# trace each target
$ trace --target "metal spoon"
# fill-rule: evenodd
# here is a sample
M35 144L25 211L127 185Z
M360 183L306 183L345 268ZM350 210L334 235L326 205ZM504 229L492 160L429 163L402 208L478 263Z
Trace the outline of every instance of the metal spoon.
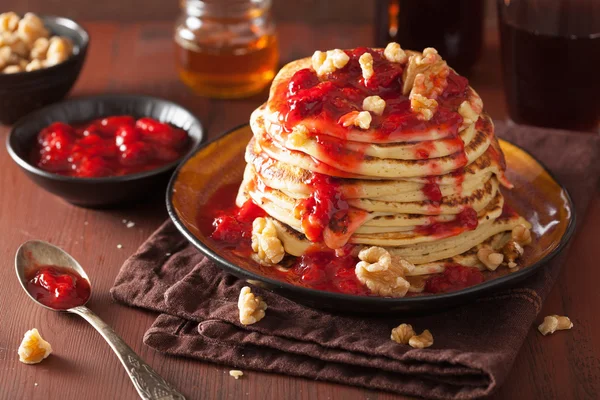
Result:
M111 328L89 309L83 305L64 310L58 310L47 306L37 301L28 291L26 285L27 281L26 273L37 266L52 265L72 269L89 282L89 278L82 267L75 259L62 249L43 241L33 240L21 245L16 254L15 261L16 272L22 287L33 301L41 306L54 311L65 311L79 315L92 325L104 338L114 351L125 368L140 397L149 400L185 400L184 396L172 387L134 352Z

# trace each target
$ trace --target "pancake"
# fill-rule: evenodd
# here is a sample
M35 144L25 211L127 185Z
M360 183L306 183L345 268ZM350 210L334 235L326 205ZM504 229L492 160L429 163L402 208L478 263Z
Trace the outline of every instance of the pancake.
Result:
M506 163L494 132L493 122L483 109L481 98L431 47L422 52L404 51L397 45L382 49L333 50L285 65L274 79L267 102L253 112L249 120L253 135L246 148L244 176L235 202L242 213L257 206L264 215L252 221L252 247L252 258L270 268L274 261L260 256L277 251L278 271L285 273L287 267L300 268L303 280L306 272L322 288L324 276L337 276L337 272L327 271L331 265L351 257L357 263L352 285L364 285L373 294L406 295L406 284L410 293L425 290L425 280L444 272L448 265L482 271L516 267L524 245L531 243L530 224L507 205L502 190L513 187L505 176ZM404 291L391 287L375 288L404 281ZM370 253L384 255L377 259L368 258ZM314 252L324 255L315 263ZM361 273L368 269L370 278ZM379 275L375 281L364 282ZM270 243L276 247L264 249Z

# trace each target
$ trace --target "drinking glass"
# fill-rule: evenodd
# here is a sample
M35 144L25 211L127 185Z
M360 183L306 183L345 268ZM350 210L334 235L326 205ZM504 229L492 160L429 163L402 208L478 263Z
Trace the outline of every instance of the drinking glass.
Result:
M516 123L555 128L598 132L600 120L600 0L497 0L501 42L503 79L510 118Z

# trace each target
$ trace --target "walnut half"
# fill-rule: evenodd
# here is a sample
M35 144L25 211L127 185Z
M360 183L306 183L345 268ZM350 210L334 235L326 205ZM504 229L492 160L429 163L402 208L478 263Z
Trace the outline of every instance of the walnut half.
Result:
M504 259L504 255L500 253L496 252L488 246L484 246L478 250L477 255L478 259L483 263L486 268L491 271L495 271L502 263Z
M411 347L421 349L429 347L434 343L433 337L430 331L426 329L419 335L412 336L409 341L409 344Z
M244 325L254 324L264 318L267 305L260 296L255 296L251 291L250 287L244 286L240 292L238 303L240 322Z
M392 329L391 334L391 339L396 342L402 344L409 344L410 339L416 334L412 326L408 324L403 323L397 327Z
M537 327L542 335L551 334L558 330L567 330L572 328L573 324L569 318L565 316L551 315L545 317L543 323Z
M373 246L360 251L358 256L361 261L356 266L355 273L359 281L368 287L371 292L379 296L400 297L404 297L408 291L410 284L404 277L406 270L410 269L413 265L406 261L396 257L392 257L388 251L380 247Z
M276 228L271 219L259 217L253 221L252 240L252 250L257 253L258 258L261 263L267 265L271 265L279 263L285 255L285 251L282 242L278 237Z

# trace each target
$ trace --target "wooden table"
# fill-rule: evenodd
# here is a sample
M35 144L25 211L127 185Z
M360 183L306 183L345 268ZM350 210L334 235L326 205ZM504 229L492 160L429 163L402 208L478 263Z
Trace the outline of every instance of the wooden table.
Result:
M142 336L156 316L152 313L115 304L109 296L109 290L122 263L166 218L163 191L158 191L148 202L126 209L99 211L74 207L45 192L27 179L2 148L0 154L0 251L4 276L0 281L0 399L136 399L136 393L116 357L97 333L79 317L54 313L33 304L21 289L13 273L13 258L18 245L29 239L47 240L64 248L84 265L92 280L94 293L89 305L109 324L151 365L190 399L392 399L401 398L391 394L285 376L248 372L239 382L228 376L228 367L163 356L142 344ZM600 196L596 195L587 216L583 215L566 265L541 314L567 314L576 324L572 331L542 338L533 327L507 380L496 397L505 399L528 398L594 398L600 393L600 340L600 322L596 307L600 304L599 273ZM112 92L148 94L169 99L188 107L202 119L209 138L248 120L251 111L266 99L265 94L238 101L217 101L193 96L178 80L173 64L172 23L135 24L91 23L86 25L93 38L86 66L73 92L74 96ZM343 48L371 44L370 26L324 25L316 29L301 24L281 24L280 29L282 62L308 55L315 49ZM496 33L489 31L485 53L471 80L494 118L505 118L505 108L500 83ZM54 347L54 354L40 365L30 366L19 363L16 351L24 332L36 326ZM9 129L1 126L0 137L4 141ZM123 219L135 222L135 227L127 228Z

